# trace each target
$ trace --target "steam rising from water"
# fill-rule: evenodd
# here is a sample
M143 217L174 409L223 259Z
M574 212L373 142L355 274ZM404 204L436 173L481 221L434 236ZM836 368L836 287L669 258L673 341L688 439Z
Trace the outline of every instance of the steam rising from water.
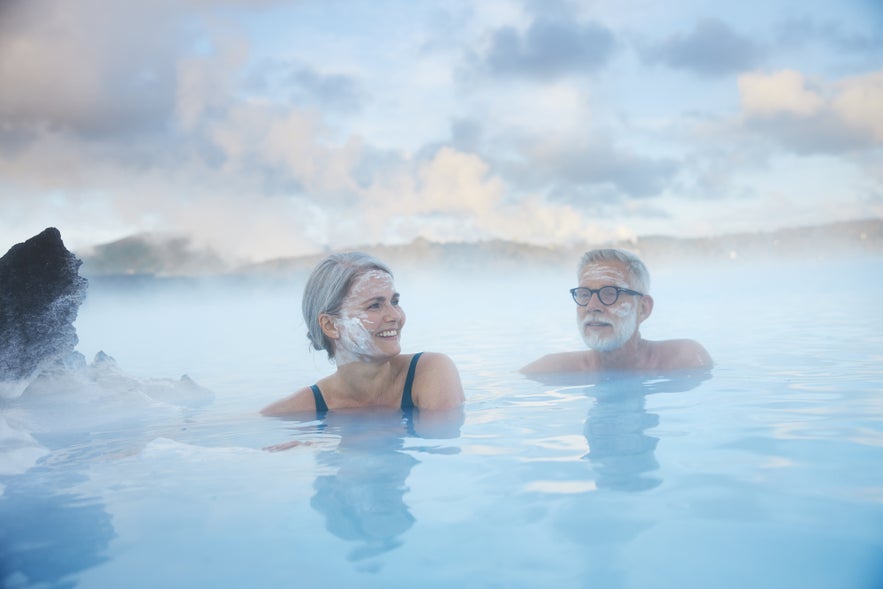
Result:
M134 290L95 278L76 324L80 352L89 359L104 350L117 360L100 371L102 386L49 381L4 414L3 439L17 440L24 453L6 464L31 463L45 451L28 440L40 431L81 431L132 418L144 421L148 414L174 425L195 406L210 412L251 414L277 398L329 375L334 368L323 355L311 352L303 335L306 329L298 312L303 278L284 283L255 280L236 283L210 280L143 282ZM687 337L700 341L710 352L720 370L759 365L783 354L818 354L823 360L829 347L865 340L872 333L883 333L883 318L876 303L883 294L878 279L881 262L845 259L838 265L808 262L768 265L733 265L721 268L653 266L655 310L640 330L648 340ZM449 274L438 268L420 271L394 267L409 317L401 342L403 352L438 351L450 355L460 369L469 403L491 395L488 383L510 379L518 368L546 353L584 349L570 293L574 279L572 267L477 275ZM199 386L189 398L180 376L187 375ZM849 284L848 305L834 293ZM365 345L366 331L352 345ZM737 319L750 312L751 324ZM212 391L215 400L203 396L202 390ZM169 381L178 387L158 386Z

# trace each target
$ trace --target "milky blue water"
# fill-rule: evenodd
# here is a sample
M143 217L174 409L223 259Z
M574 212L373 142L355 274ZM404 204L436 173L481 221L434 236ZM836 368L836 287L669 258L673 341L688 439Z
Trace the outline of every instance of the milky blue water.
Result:
M403 348L448 352L460 368L468 400L462 412L437 416L389 412L329 415L324 421L259 418L257 409L333 370L323 356L308 351L299 314L300 284L222 286L212 282L119 292L96 280L77 322L81 352L90 360L100 349L114 357L124 376L91 387L81 382L0 405L0 577L5 587L406 587L781 588L880 589L883 578L883 260L833 259L792 264L721 263L656 269L654 279L655 311L641 331L647 338L691 337L703 342L717 362L711 374L537 382L517 374L517 368L543 353L581 348L568 289L571 269L476 277L426 270L396 277L408 317ZM162 382L186 374L213 394L163 394Z

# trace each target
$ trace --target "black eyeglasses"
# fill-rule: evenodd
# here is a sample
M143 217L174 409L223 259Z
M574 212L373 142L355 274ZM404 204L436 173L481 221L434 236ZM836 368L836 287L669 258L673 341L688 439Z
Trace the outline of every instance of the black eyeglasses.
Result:
M592 298L592 295L597 293L599 301L607 307L616 303L621 293L637 296L644 296L643 293L629 289L613 286L605 286L599 289L592 289L584 287L578 287L569 290L577 305L582 306L587 306Z

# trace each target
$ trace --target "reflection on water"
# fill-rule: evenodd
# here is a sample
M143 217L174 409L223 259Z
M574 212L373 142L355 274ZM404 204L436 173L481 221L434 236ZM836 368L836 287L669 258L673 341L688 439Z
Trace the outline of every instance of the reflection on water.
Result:
M0 506L0 582L4 587L25 586L74 587L74 581L64 582L71 574L106 561L107 546L116 535L110 517L100 502L65 493L57 494L49 490L12 485L4 493Z
M591 462L598 472L597 488L623 491L645 491L657 486L663 481L659 476L651 474L659 468L655 453L659 439L645 432L659 425L659 415L646 411L646 396L653 393L668 392L672 393L689 391L712 376L709 372L676 375L662 378L645 379L625 378L621 380L607 380L600 382L590 393L596 400L588 413L583 430L590 448L585 458Z
M588 413L583 430L590 449L585 458L591 462L597 472L597 488L624 491L641 491L654 488L661 483L661 479L651 474L659 466L654 453L659 440L645 431L659 425L659 416L646 411L645 390L630 388L608 394L601 392L595 392L595 402Z
M646 410L646 397L651 394L684 392L696 388L702 382L711 378L710 370L650 377L626 375L607 376L579 374L545 375L536 379L545 384L551 384L582 392L593 400L582 429L590 450L582 457L591 463L597 473L596 488L630 492L646 491L657 487L662 481L661 477L653 473L660 468L654 452L660 439L646 432L659 425L659 416Z
M316 477L314 484L315 493L310 505L324 516L327 530L339 538L355 543L356 547L349 554L349 560L359 560L390 550L402 544L398 537L410 528L414 520L404 500L407 487L405 482L417 460L402 451L403 443L402 437L407 433L407 421L400 414L384 412L359 416L331 413L325 419L325 426L340 436L339 446L333 450L320 452L317 457L318 464L334 467L335 473Z
M315 492L310 505L324 517L327 530L339 538L356 545L348 554L348 560L362 560L390 551L402 545L401 536L416 522L404 498L408 488L406 481L413 467L421 462L403 449L405 437L452 438L459 436L464 414L459 410L422 416L419 411L376 411L328 412L317 429L340 438L335 448L318 452L316 459L318 464L333 469L333 473L318 475L313 485ZM457 452L455 448L426 448L416 450L450 453Z

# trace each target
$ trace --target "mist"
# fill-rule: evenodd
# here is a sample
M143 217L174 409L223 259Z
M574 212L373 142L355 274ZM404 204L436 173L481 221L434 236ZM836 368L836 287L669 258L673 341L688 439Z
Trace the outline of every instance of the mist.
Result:
M123 370L143 378L155 377L176 378L185 374L217 394L219 404L248 411L334 371L324 352L310 350L300 306L308 265L301 259L295 271L280 263L255 274L208 276L91 276L89 294L76 322L80 350L88 359L101 350L113 356ZM467 375L499 372L503 379L543 353L583 349L568 289L574 287L577 256L555 265L523 256L480 258L471 249L467 254L415 260L402 255L382 257L392 268L407 320L403 333L403 352L430 350L450 354ZM800 255L775 252L736 255L726 252L682 257L642 250L650 270L655 309L640 331L646 339L693 338L704 344L719 364L726 365L729 354L744 358L746 341L759 343L758 322L764 335L823 317L832 325L852 323L855 309L834 304L818 307L825 288L855 287L859 301L881 290L875 272L882 258L865 247L846 248L829 246ZM881 315L873 310L870 321L880 321Z

